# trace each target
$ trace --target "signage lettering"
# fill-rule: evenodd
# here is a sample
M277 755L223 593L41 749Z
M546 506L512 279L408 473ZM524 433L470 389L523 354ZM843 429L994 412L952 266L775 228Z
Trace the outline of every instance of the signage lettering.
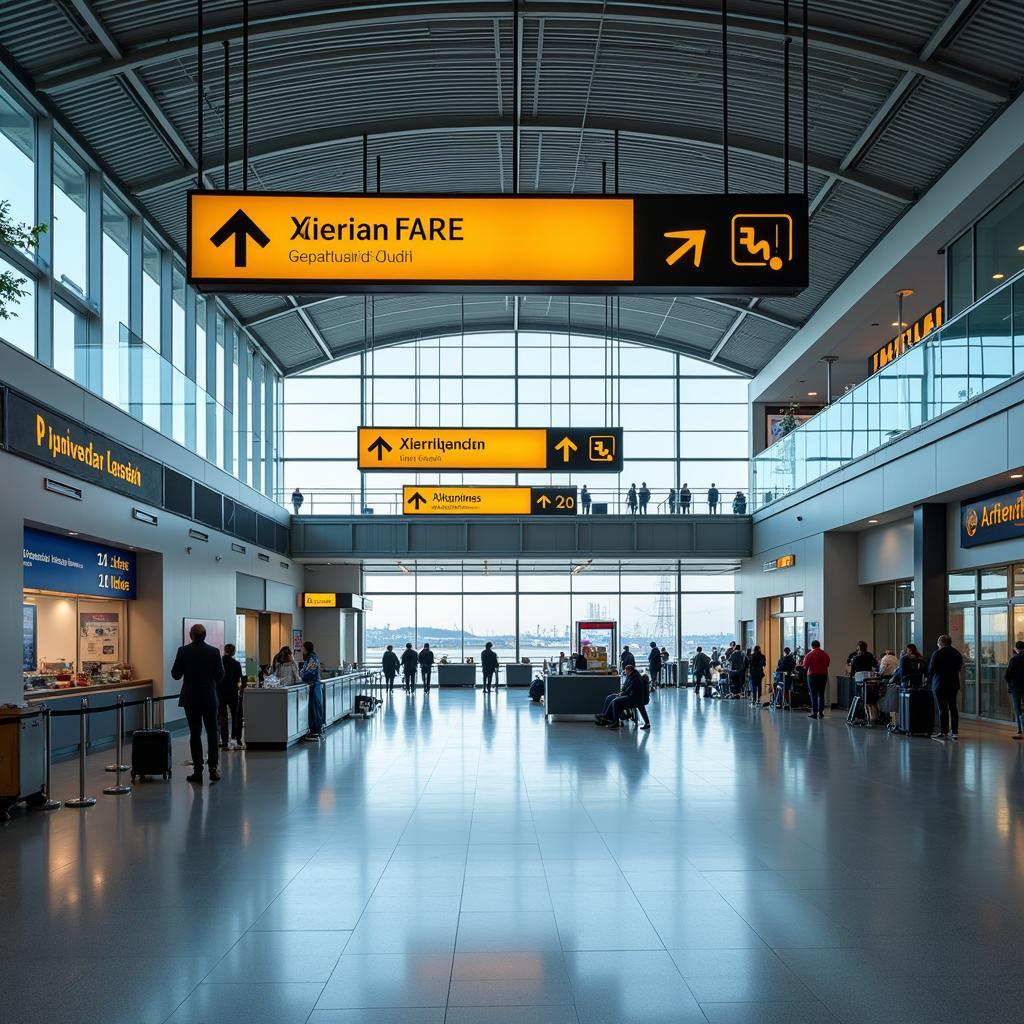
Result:
M622 467L622 428L568 429L540 428L436 428L360 427L358 433L358 461L360 470L484 471L583 470L594 472L620 472Z
M763 572L769 572L794 566L796 561L795 554L787 554L771 560L765 561L762 566Z
M1003 540L1018 539L1024 536L1024 490L1016 489L1006 491L981 499L963 502L961 506L961 547L967 548Z
M925 339L932 331L941 327L944 321L944 307L941 303L916 321L872 355L869 361L870 371L873 374Z
M136 556L133 552L102 544L25 527L23 539L23 586L27 589L43 590L82 595L134 599L136 595Z
M406 485L403 489L403 513L407 515L510 515L575 516L577 511L577 490L573 487L484 486L450 486Z
M201 191L189 193L189 282L201 290L280 292L320 290L338 292L488 291L510 285L520 292L566 292L702 294L796 294L808 281L807 200L794 194L579 196L305 194Z
M308 608L333 608L337 607L337 594L333 593L304 593L303 598L303 607Z

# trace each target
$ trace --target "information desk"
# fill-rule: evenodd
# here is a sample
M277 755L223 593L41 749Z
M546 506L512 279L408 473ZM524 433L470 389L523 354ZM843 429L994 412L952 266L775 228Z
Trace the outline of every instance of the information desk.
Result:
M563 675L547 675L545 682L545 715L553 721L589 721L602 710L606 696L621 689L621 678L618 673L583 672Z
M520 687L527 688L532 684L534 670L534 666L530 664L509 663L502 666L505 676L505 682L507 687Z
M302 683L285 687L262 687L249 686L245 691L243 700L244 736L247 747L266 747L287 748L299 740L308 730L309 684ZM325 728L353 713L356 694L367 687L371 673L357 672L322 680L325 720Z
M437 663L435 667L438 687L475 687L477 666L473 664L458 664L454 663L444 664Z
M77 710L81 708L81 699L86 696L90 708L106 708L111 710L86 716L87 751L112 746L116 736L116 704L120 696L127 702L142 700L152 695L152 680L135 680L127 683L79 687L68 689L28 691L25 700L32 706L44 704L54 711ZM60 759L78 753L80 737L79 719L77 715L51 718L51 742L53 759ZM124 709L124 725L126 735L144 726L144 705Z

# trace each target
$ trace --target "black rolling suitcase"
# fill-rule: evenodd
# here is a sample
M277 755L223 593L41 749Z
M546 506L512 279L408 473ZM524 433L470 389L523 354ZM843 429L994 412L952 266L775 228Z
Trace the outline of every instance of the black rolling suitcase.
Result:
M172 776L172 754L170 732L160 729L137 730L132 734L131 755L131 779L152 775L161 775L166 780Z
M908 735L931 735L934 724L934 699L931 691L927 688L901 689L899 695L897 732Z
M792 685L790 692L790 709L796 709L810 708L811 704L809 687L804 682L795 680Z

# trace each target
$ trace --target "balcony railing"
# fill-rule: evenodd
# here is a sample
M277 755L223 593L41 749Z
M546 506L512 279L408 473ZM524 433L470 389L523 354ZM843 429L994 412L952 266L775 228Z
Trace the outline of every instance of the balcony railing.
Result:
M1024 371L1024 274L1020 274L971 307L810 419L753 458L751 495L754 510L761 508L975 398Z

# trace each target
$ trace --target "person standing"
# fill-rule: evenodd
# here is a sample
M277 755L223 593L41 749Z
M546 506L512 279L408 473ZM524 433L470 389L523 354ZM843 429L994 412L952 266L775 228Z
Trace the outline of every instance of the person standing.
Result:
M431 683L432 668L434 663L434 653L430 648L428 643L424 643L423 647L419 653L418 660L422 679L425 691L429 691Z
M1005 677L1016 722L1017 730L1013 737L1016 741L1024 738L1024 641L1016 641L1014 648L1015 653L1010 659L1006 670Z
M822 649L819 640L813 640L810 649L803 658L802 663L807 673L807 680L811 703L811 713L808 717L814 719L823 719L824 696L827 684L830 661L829 655Z
M389 691L393 689L395 678L400 666L400 662L398 657L395 653L391 644L388 644L382 658L382 668L386 684Z
M670 487L668 491L666 502L667 502L668 513L671 515L675 514L676 498L676 492L674 487Z
M304 739L311 741L319 741L324 730L325 719L321 681L321 662L314 649L314 645L310 640L303 643L303 658L299 671L301 681L309 686L308 714L308 732Z
M620 656L620 671L624 673L626 668L629 664L635 667L635 658L630 650L629 645L625 645Z
M887 649L879 661L877 672L880 677L890 677L894 675L899 665L899 660L893 651Z
M684 482L679 492L679 502L680 514L689 514L692 497L692 493L688 486L688 484Z
M877 664L873 653L869 651L866 641L858 641L856 649L850 654L847 660L848 671L851 677L860 672L873 672Z
M639 503L639 512L642 516L647 514L647 507L651 496L651 492L647 486L646 482L642 481L640 489L638 493Z
M291 499L294 509L294 515L300 515L300 510L304 502L304 496L300 489L297 486L292 493Z
M733 514L738 515L742 515L746 513L746 498L741 489L736 494L733 500L732 507Z
M632 483L627 493L627 497L626 501L629 514L636 514L638 503L638 497L636 485Z
M189 728L193 773L186 779L191 783L202 784L204 765L202 735L205 728L207 740L207 761L210 771L210 782L220 781L217 733L217 713L218 707L217 688L224 676L223 660L217 649L205 642L207 633L204 625L195 622L189 632L191 643L178 648L171 672L172 678L182 683L178 704L184 709Z
M960 680L963 667L963 656L952 645L951 637L944 634L938 638L938 648L932 653L927 669L939 720L939 730L931 738L945 742L948 733L952 740L958 740L958 720L957 697L960 687Z
M496 681L495 679L499 664L496 652L494 652L492 642L487 641L481 654L480 659L483 675L484 693L489 692L493 685L496 690Z
M694 679L694 693L698 698L701 694L701 683L707 690L711 684L711 674L712 660L699 645L692 660L692 668Z
M401 662L403 673L404 687L408 693L414 691L416 674L418 666L418 659L417 654L413 647L412 643L407 643L404 651L401 657Z
M662 668L662 658L661 653L655 641L651 641L650 646L650 651L648 656L649 670L649 674L651 685L655 687L659 685Z
M240 700L240 689L243 675L240 664L235 657L236 649L234 644L225 644L222 660L225 674L217 686L218 708L218 721L220 728L220 749L243 748ZM229 712L230 714L230 734L229 731Z
M732 642L728 658L729 680L729 697L740 697L745 690L744 679L747 664L747 659L742 648L737 643Z
M717 509L719 501L719 492L714 482L713 481L708 491L708 500L709 514L713 515L717 514Z
M582 510L582 514L587 515L591 513L591 495L588 489L587 485L583 485L580 496Z
M755 707L759 706L761 702L761 692L766 670L766 658L759 645L755 645L750 656L748 669L749 673L749 681L751 696L751 705Z

